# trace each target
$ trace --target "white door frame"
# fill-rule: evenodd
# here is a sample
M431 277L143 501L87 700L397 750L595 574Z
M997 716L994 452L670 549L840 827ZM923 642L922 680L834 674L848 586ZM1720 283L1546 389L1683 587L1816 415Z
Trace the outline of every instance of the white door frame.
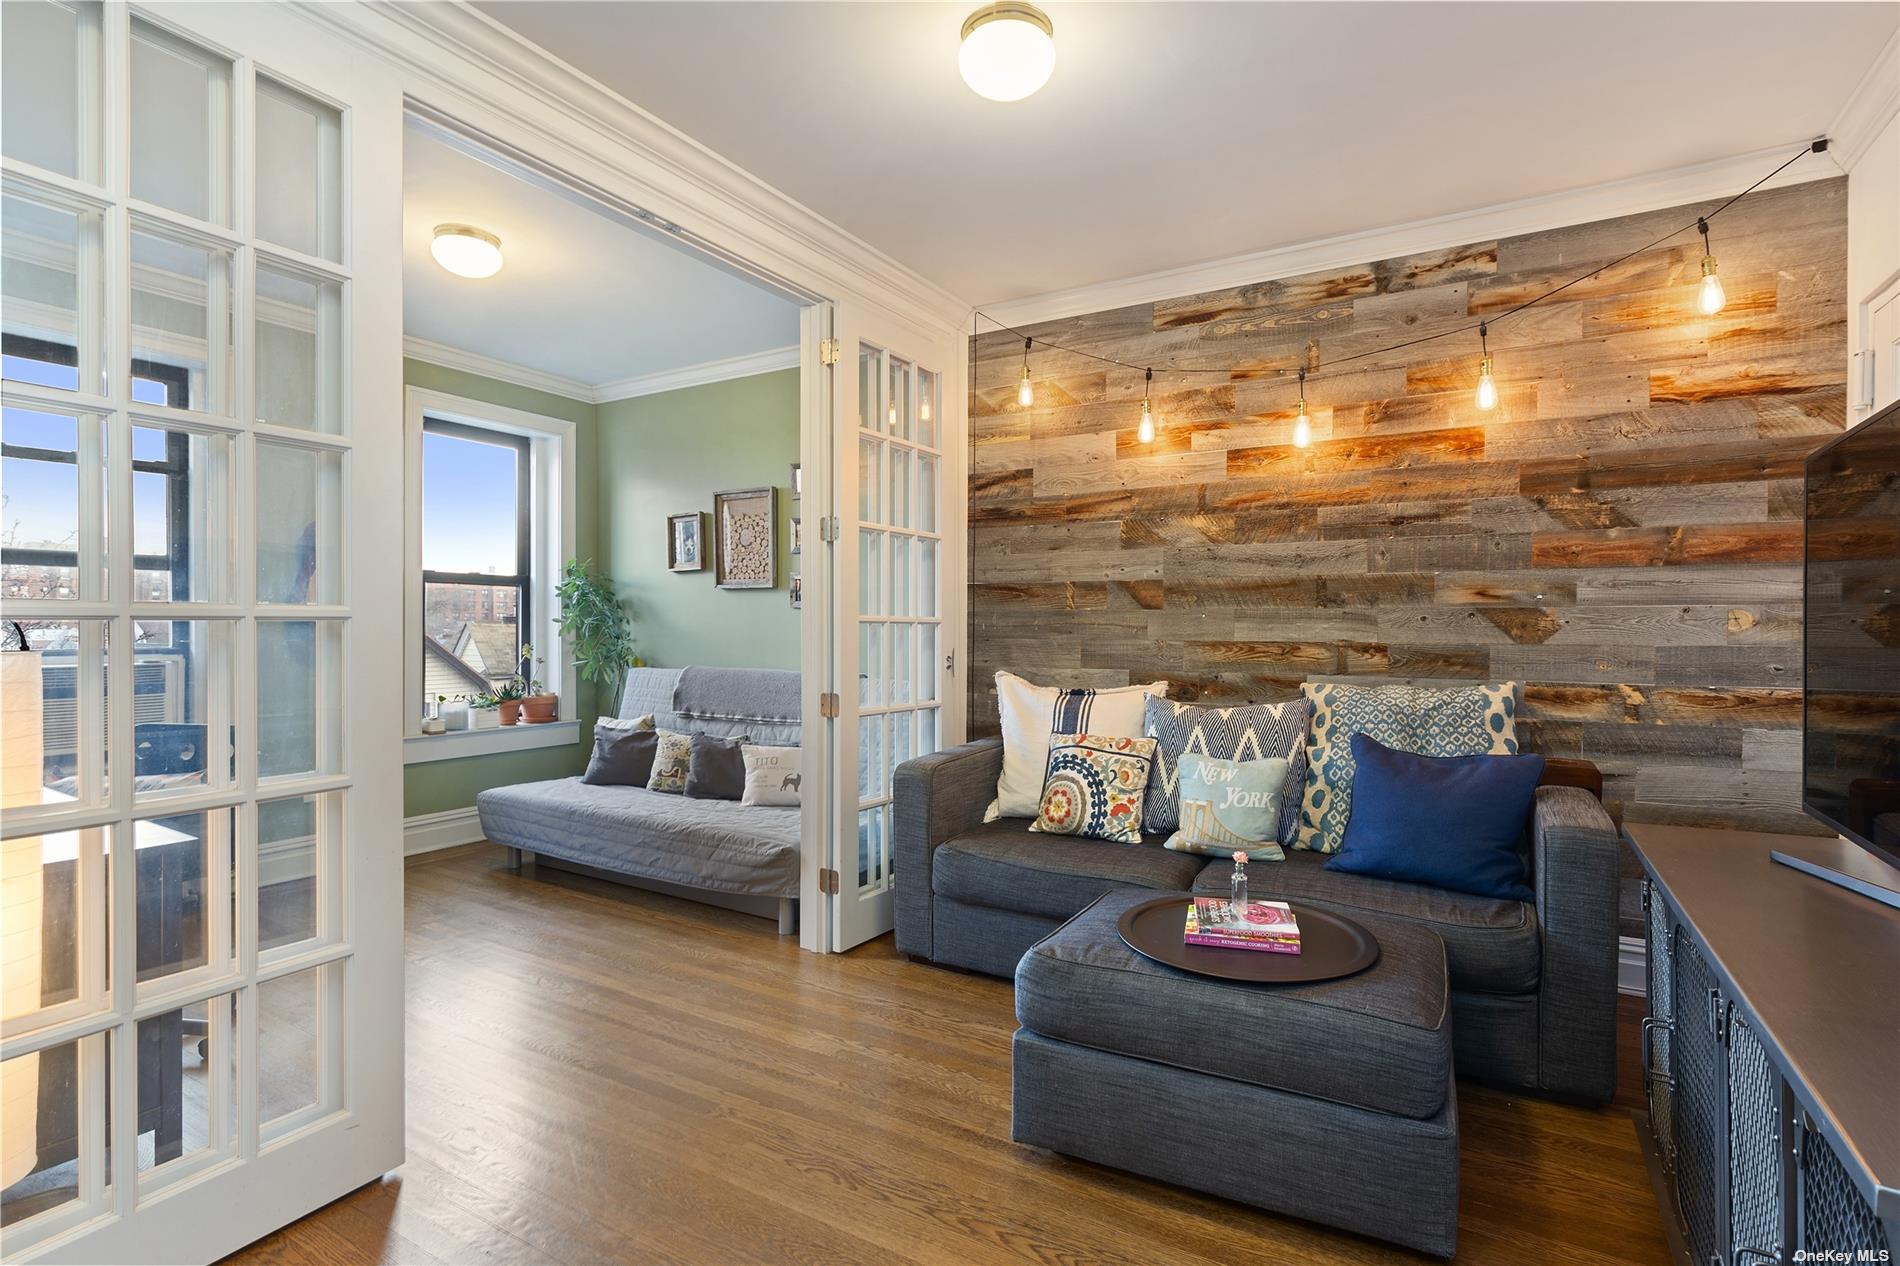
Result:
M897 263L484 16L466 6L329 4L300 1L299 7L320 22L344 32L396 71L413 115L479 140L559 190L586 189L599 208L631 224L691 244L728 268L818 307L808 308L802 335L804 492L800 508L807 525L802 602L806 786L831 786L836 760L856 757L832 751L820 701L828 688L813 655L831 643L834 571L816 556L818 519L839 514L831 499L839 462L855 459L855 419L839 419L835 373L856 371L851 349L836 368L820 366L814 313L832 304L886 330L893 343L948 348L942 358L944 651L954 654L957 673L943 712L942 743L959 742L966 734L967 594L967 303ZM819 877L839 853L840 826L808 806L801 863L801 945L823 953L833 944ZM817 435L819 418L829 418L828 438Z

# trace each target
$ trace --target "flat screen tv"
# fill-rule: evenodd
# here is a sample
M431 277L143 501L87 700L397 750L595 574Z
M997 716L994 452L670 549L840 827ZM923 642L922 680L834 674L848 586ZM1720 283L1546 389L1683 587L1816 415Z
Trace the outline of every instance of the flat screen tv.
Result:
M1802 796L1805 811L1884 862L1886 867L1853 867L1881 888L1900 889L1900 405L1895 403L1815 451L1806 461L1805 498Z

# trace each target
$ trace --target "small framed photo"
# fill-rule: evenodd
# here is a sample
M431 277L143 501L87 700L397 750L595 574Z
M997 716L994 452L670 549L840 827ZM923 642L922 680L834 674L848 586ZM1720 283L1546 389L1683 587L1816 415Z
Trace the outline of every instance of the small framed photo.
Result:
M789 552L793 555L799 555L802 551L802 521L800 517L794 516L789 520L790 532Z
M802 465L795 462L790 464L790 494L794 497L802 497Z
M802 608L802 575L795 574L790 577L789 585L790 605L794 608Z
M735 589L776 587L776 557L777 487L765 487L718 492L714 495L715 579L717 587Z
M668 516L667 569L674 572L690 572L703 570L705 565L702 538L702 511Z

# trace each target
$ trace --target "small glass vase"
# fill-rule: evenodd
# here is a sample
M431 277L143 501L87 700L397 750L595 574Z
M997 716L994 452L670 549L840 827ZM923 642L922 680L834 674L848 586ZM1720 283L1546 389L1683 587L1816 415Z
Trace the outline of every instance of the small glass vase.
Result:
M1230 896L1231 918L1235 924L1245 923L1249 899L1248 882L1245 864L1236 862L1230 882Z

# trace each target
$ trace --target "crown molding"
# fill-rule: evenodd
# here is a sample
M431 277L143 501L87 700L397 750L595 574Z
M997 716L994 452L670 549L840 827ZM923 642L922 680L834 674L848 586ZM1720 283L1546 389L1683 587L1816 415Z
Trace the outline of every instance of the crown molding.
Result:
M578 380L485 356L412 336L404 336L403 356L433 365L551 394L583 403L593 403L595 388Z
M337 4L298 0L296 10L396 66L411 78L404 91L467 126L504 141L542 164L637 202L644 218L798 292L835 299L848 297L877 306L930 338L957 334L969 314L969 304L465 3L398 4L382 3Z
M594 403L599 404L800 367L800 350L797 344L762 352L720 359L674 369L639 375L601 384L592 389Z
M1888 123L1900 114L1900 29L1896 29L1832 122L1828 134L1833 139L1829 151L1843 172L1851 169Z
M982 313L1004 324L1017 327L1250 284L1619 217L1726 196L1748 186L1805 142L1793 139L1785 145L1705 163L1507 203L1050 293L981 306ZM1819 158L1796 163L1764 189L1839 177L1837 167Z

